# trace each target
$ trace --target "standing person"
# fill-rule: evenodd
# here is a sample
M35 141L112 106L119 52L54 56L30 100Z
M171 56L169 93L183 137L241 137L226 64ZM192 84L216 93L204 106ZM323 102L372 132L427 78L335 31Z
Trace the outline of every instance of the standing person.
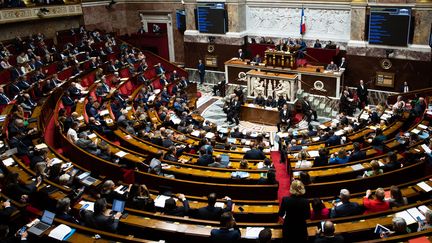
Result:
M305 193L305 189L303 184L300 180L295 180L291 183L290 190L291 196L285 197L282 200L279 211L279 216L284 218L283 227L283 242L306 242L308 234L306 220L310 218L310 209L308 200L302 197Z
M357 94L359 98L360 102L359 104L359 108L362 109L364 108L364 106L368 105L368 100L367 102L368 94L368 90L366 86L363 81L364 80L360 80L359 82L359 86L357 88Z
M202 85L204 81L205 73L205 66L202 61L203 60L199 59L198 69L200 81L201 86Z

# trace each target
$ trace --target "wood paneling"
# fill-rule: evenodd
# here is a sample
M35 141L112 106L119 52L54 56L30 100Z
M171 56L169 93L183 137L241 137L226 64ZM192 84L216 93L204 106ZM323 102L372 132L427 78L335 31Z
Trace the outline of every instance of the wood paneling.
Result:
M197 68L199 58L200 59L204 60L206 55L209 54L207 50L209 43L202 43L184 42L185 58L185 66L191 68ZM224 71L224 62L228 60L237 55L238 49L243 47L242 46L234 45L218 44L214 44L215 48L215 51L209 55L217 56L217 61L218 67L216 68L206 67L207 70L211 70Z

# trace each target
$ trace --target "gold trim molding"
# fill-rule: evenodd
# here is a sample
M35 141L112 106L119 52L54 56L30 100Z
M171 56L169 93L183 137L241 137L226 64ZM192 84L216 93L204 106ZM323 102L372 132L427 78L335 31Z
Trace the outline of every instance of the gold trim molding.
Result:
M34 20L49 18L53 18L64 17L81 15L83 14L81 4L75 4L73 5L62 5L52 6L34 7L28 8L8 9L4 9L0 11L0 24ZM50 11L44 14L40 11L41 8L45 8Z

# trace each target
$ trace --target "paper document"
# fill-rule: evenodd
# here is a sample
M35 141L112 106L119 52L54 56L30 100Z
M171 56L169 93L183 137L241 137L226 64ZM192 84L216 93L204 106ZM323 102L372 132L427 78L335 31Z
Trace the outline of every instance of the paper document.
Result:
M415 134L421 133L420 132L420 130L415 128L410 131Z
M422 144L421 147L425 152L425 153L429 153L427 154L431 153L431 149L425 144Z
M163 195L159 195L154 201L155 206L160 208L164 208L165 204L165 201L170 198L170 197ZM177 199L175 198L173 199L177 201Z
M416 208L414 208L416 207L412 208L405 210L417 221L418 216L421 219L419 220L424 220L426 219L424 215Z
M35 145L35 148L38 150L40 150L48 148L48 146L44 143L39 144Z
M120 151L115 154L116 156L121 158L128 154L129 153L122 151Z
M84 210L92 211L93 213L94 209L94 202L84 201L80 201L79 203L81 206L82 204L81 209L86 209Z
M96 138L96 134L92 133L93 134L89 134L88 137L90 139Z
M363 165L361 164L354 164L356 165L352 165L351 168L355 171L361 170L364 169Z
M419 124L418 127L422 129L427 129L428 127L428 126L421 124Z
M100 111L100 116L104 116L109 114L109 112L106 108L105 110Z
M426 214L427 211L430 210L427 206L423 205L421 206L419 206L418 209L424 214Z
M205 136L206 138L211 139L215 136L215 134L211 132L208 132Z
M404 219L405 220L407 225L410 225L416 223L417 221L405 210L406 211L399 212L395 214L395 217L400 217Z
M13 158L10 158L6 159L2 161L5 166L8 167L14 164L15 162Z
M56 164L62 163L63 161L62 160L57 158L57 157L53 158L51 160L51 166L52 166Z
M265 228L263 227L247 227L246 230L245 238L248 239L258 239L259 235L259 233Z
M225 207L225 203L221 202L216 202L215 205L215 207L224 208Z
M319 157L319 151L313 150L311 151L306 152L311 156L309 157Z
M49 232L49 237L56 239L60 241L64 241L63 240L70 232L71 234L72 229L68 226L63 224L61 224Z
M200 133L200 131L198 130L194 130L191 134L192 136L199 137Z
M432 189L432 187L428 185L428 184L424 182L419 182L421 183L417 183L417 187L418 186L423 190L426 192L430 192Z

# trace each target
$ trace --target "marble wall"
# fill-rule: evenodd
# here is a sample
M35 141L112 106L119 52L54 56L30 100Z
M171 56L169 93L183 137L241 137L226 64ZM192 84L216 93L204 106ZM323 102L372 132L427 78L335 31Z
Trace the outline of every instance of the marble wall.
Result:
M301 7L275 7L247 6L246 16L247 33L250 35L272 36L289 37L300 37ZM351 14L349 9L309 8L305 7L304 11L306 27L306 33L302 38L309 39L320 39L344 41L348 41L350 37Z

